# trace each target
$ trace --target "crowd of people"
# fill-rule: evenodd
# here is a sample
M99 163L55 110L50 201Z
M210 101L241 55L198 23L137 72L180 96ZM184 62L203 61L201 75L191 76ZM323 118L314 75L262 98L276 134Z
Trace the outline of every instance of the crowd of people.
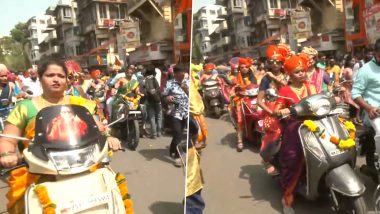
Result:
M297 53L285 44L269 45L266 50L266 57L255 60L238 56L217 65L207 58L204 63L192 63L192 89L190 100L190 117L199 130L197 139L192 140L192 145L200 151L206 144L208 127L203 120L208 111L207 102L204 98L204 81L212 79L218 81L220 89L222 102L225 106L225 110L236 116L231 118L236 130L236 148L239 153L244 149L244 131L246 127L244 115L240 107L246 93L241 93L250 89L251 85L256 85L258 89L257 100L258 109L263 112L262 116L264 133L261 139L260 153L263 165L269 175L274 176L280 175L281 185L283 192L282 202L284 209L284 213L295 213L292 207L295 190L304 173L305 163L298 130L303 121L297 120L290 117L290 107L298 103L304 98L318 93L334 94L338 102L346 106L348 110L346 120L351 121L358 126L365 126L372 131L366 139L371 139L369 144L365 142L367 163L363 168L375 174L374 158L375 144L373 138L374 132L368 120L378 117L380 104L379 96L380 88L379 74L380 70L380 40L378 40L373 48L366 48L362 54L352 56L347 54L339 59L332 55L326 55L310 47L304 47ZM204 208L204 202L198 198L201 190L197 189L190 198L192 209L200 211ZM266 96L268 89L275 90L279 98L274 100ZM281 171L274 166L271 161L276 154L279 158L279 162L281 166Z

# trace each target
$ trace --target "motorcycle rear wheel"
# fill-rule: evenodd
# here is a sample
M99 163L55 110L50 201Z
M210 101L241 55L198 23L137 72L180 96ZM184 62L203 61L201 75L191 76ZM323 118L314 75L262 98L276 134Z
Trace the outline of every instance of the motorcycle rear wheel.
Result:
M128 148L133 151L136 150L137 147L139 142L140 137L140 133L139 124L138 120L131 120L129 121L128 122L128 129L127 146Z

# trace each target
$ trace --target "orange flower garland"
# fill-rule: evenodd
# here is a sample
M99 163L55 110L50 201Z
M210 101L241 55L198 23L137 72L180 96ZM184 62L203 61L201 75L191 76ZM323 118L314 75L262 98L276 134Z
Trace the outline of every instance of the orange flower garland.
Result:
M122 197L126 211L127 214L134 214L132 201L131 198L130 193L129 195L128 190L125 177L120 173L117 173L115 178L121 194L122 196Z
M355 125L352 122L348 121L340 121L345 124L344 125L345 129L349 132L349 138L345 140L339 139L338 137L334 136L330 136L330 142L338 146L339 149L350 149L354 147L355 147L355 143L356 129ZM305 120L303 124L308 128L308 130L316 134L318 134L323 140L325 137L324 130L320 131L320 129L316 123L314 121L310 120Z
M56 212L55 213L56 204L53 203L50 198L47 191L46 187L42 185L36 185L33 190L37 194L39 201L43 207L43 213L46 214L55 214Z

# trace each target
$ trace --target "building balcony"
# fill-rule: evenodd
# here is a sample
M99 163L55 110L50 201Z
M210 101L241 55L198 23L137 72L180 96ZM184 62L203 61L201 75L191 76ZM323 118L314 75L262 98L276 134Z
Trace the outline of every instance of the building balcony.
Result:
M56 31L53 31L49 33L47 37L46 37L44 41L47 42L57 39L57 35Z
M47 21L47 26L48 28L52 28L56 26L57 25L57 21L56 21L55 17L50 17Z
M228 7L228 12L231 14L243 14L244 12L244 11L243 7L230 7L229 9Z
M219 33L223 31L229 30L228 29L227 21L224 21L220 23L218 27L217 27L215 31Z
M58 46L54 46L50 47L46 53L48 55L58 54L60 50L60 47Z
M218 9L217 13L219 18L222 18L227 17L228 13L227 14L227 9L225 7L221 7L223 8Z
M73 18L71 17L60 17L56 19L57 25L68 24L73 24Z
M231 38L228 36L224 37L222 37L220 41L219 41L217 46L220 47L229 45L231 41Z
M137 16L135 17L141 18L145 18L150 17L143 14L146 14L144 13L151 14L157 13L159 16L164 17L164 11L162 7L157 3L153 0L128 0L128 15Z

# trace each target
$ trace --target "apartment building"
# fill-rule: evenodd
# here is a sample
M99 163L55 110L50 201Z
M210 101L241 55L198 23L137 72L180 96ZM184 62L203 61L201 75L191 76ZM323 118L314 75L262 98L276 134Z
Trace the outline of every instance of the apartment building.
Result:
M98 66L99 62L96 57L101 56L101 65L106 66L115 62L115 59L118 55L118 51L116 37L118 26L127 16L127 4L128 0L76 0L77 6L77 20L81 34L82 40L79 53L81 57L76 58L78 61L87 62L86 66Z
M176 27L173 26L173 20L174 14L172 2L171 0L128 0L128 15L139 20L140 40L141 46L129 52L129 59L131 63L145 63L149 62L158 63L170 63L174 61L173 56L174 43L173 39L175 32L186 27L183 23L188 21L184 19L189 16L182 16L176 19ZM177 41L182 42L189 37L183 34L182 35L180 30L177 34Z
M28 28L28 42L27 46L29 58L32 63L33 66L35 67L38 63L41 57L39 43L40 43L45 40L49 33L45 33L44 30L47 26L47 23L51 16L47 15L36 15L38 16L34 16L27 21Z

